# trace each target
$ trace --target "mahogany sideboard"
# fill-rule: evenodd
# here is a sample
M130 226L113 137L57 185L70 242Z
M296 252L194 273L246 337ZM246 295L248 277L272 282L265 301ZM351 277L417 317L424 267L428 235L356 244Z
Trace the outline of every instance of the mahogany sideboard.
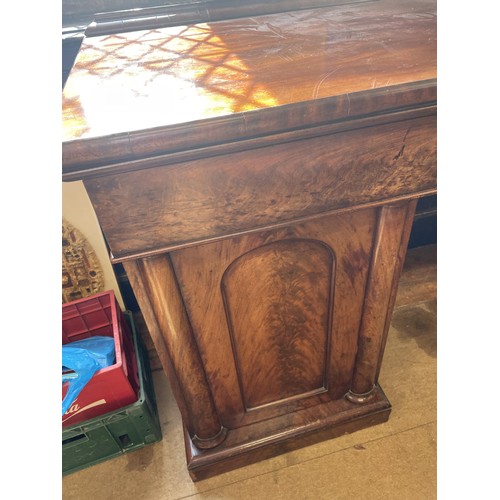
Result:
M257 9L267 2L248 2L244 15L230 9L245 2L212 1L197 23L175 24L190 16L170 15L168 9L147 11L141 19L105 19L90 26L63 92L63 181L83 180L109 246L111 260L124 266L183 418L188 472L197 480L387 420L392 407L378 383L384 347L417 199L436 192L436 6L434 0L277 1L273 12Z

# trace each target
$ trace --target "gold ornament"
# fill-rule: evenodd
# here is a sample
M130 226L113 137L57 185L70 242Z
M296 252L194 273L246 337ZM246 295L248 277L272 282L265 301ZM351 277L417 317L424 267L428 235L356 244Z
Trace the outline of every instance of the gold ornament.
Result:
M62 303L68 302L82 298L104 291L104 274L102 268L94 250L82 233L63 218L62 225Z

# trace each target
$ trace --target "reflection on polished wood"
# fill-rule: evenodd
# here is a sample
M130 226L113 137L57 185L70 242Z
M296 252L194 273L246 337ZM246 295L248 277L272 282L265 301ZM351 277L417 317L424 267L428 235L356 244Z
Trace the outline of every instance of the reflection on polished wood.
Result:
M136 9L113 12L96 13L93 23L87 27L86 34L92 36L123 32L160 27L194 24L275 13L329 6L363 2L375 0L275 0L271 1L265 0L199 0L186 3L167 5L160 5L152 7L141 8L139 13ZM137 8L137 3L133 6Z
M113 146L125 155L134 156L125 133L159 127L175 127L188 122L240 115L247 111L318 100L431 79L436 75L435 16L432 1L386 0L361 4L309 10L197 25L162 28L85 39L63 93L64 153L71 162L87 162L92 152L89 145L88 155L72 158L72 140L121 134L110 139ZM244 116L237 116L231 125L242 128L241 135L253 135ZM290 117L288 127L293 127L299 117ZM252 126L258 116L248 118Z
M148 19L134 31L87 37L63 92L63 179L83 179L115 262L123 262L184 420L188 468L195 481L299 447L388 420L391 406L377 382L399 276L403 264L417 198L436 191L436 4L429 0L376 0L302 10L303 2L278 2L286 12L190 25L147 27Z

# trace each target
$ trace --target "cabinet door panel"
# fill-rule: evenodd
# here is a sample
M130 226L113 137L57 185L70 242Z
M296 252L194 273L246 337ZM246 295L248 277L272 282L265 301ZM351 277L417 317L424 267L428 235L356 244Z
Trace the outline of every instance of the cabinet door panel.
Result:
M376 216L376 209L366 209L346 214L322 217L306 222L171 252L172 261L218 412L224 425L233 428L342 397L349 389L357 347L357 340Z
M268 404L275 404L287 399L325 391L326 359L328 344L334 264L334 255L329 247L318 241L289 239L264 245L241 256L229 266L222 279L222 289L243 401L246 411Z

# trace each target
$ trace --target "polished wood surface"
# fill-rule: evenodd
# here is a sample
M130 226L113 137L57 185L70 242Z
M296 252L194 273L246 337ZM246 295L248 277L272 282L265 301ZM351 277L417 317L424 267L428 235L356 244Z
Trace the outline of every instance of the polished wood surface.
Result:
M386 205L380 209L373 251L373 256L366 291L364 307L360 327L355 367L348 398L357 402L362 402L371 396L376 380L379 359L382 355L384 338L388 327L384 310L390 314L391 300L391 295L397 286L395 280L399 274L402 263L397 257L401 247L406 247L407 243L403 238L409 237L404 227L409 225L415 210L416 200L406 204Z
M225 134L229 128L238 139L253 137L269 132L270 128L285 130L302 125L304 110L315 115L326 100L338 97L330 105L327 120L334 120L343 115L366 114L365 109L350 109L350 101L363 101L366 94L385 89L372 112L388 107L412 106L423 97L409 92L401 97L397 86L427 81L426 99L434 100L436 69L436 34L435 3L430 0L380 0L353 5L336 6L203 24L154 29L85 39L63 93L63 157L66 166L99 165L103 160L134 159L169 150L169 131L175 134L181 126L184 139L176 148L186 149L186 134L211 128L210 121L218 119L218 125L204 141L213 144L227 141ZM265 117L252 111L267 109ZM312 125L320 122L321 117L314 116ZM289 113L281 107L293 106ZM294 109L300 102L308 105Z
M157 27L174 26L206 22L210 22L234 18L248 17L273 13L336 5L351 4L372 0L275 0L271 1L263 0L200 0L187 3L175 3L171 5L145 6L137 13L138 2L133 2L133 9L99 13L95 14L94 21L86 28L86 35L91 36L111 34L142 29L149 29Z
M325 385L325 362L327 357L333 284L334 255L331 249L320 242L309 239L272 242L249 251L234 260L226 270L221 280L222 290L230 336L238 369L238 379L245 411L249 411L271 404L326 391ZM259 269L259 274L255 277L255 269Z
M91 37L85 40L63 95L63 179L83 179L115 262L123 262L183 418L188 468L194 481L289 450L388 420L391 408L378 383L388 327L418 197L436 192L436 5L430 0L378 0L191 25L155 28Z
M356 340L358 332L377 210L370 209L339 216L331 216L278 229L265 231L172 252L171 257L216 404L223 423L227 427L236 427L341 396L349 390L356 351ZM253 269L244 271L248 281L233 275L248 258L253 259ZM296 397L298 389L293 382L294 367L302 367L301 397ZM333 300L334 290L342 290L343 300ZM274 265L271 270L262 259L274 259ZM263 291L260 296L254 295L260 285ZM304 254L304 246L315 249ZM270 372L276 375L275 380L265 375ZM241 324L247 317L251 323ZM262 405L256 409L255 399ZM252 392L249 401L247 387ZM295 263L291 267L291 254Z
M125 262L148 325L157 325L165 318L160 335L152 334L156 346L169 352L167 371L173 370L185 421L188 464L191 476L197 480L321 440L388 420L390 405L377 383L378 361L382 358L391 297L403 261L397 257L404 254L416 202L412 200L392 205L351 211L340 215L328 215L309 221L185 248L160 255ZM213 436L200 440L196 429L212 432ZM206 414L196 415L195 406L206 409ZM206 378L199 375L200 358ZM214 399L203 401L209 393Z
M220 422L207 384L204 370L190 325L168 255L164 255L145 259L140 262L142 281L147 288L146 294L151 304L146 310L161 311L161 314L156 314L151 319L146 311L146 320L153 320L157 323L167 350L169 358L176 369L176 378L183 395L188 416L186 423L198 447L203 448L207 441L213 443L221 435L223 430ZM168 303L168 307L163 306Z
M386 422L391 411L391 406L382 390L377 385L369 401L362 404L354 404L344 398L286 414L272 419L260 421L255 424L236 428L228 432L226 439L221 446L201 451L194 446L188 434L185 432L185 446L190 476L196 481L205 479L221 473L300 448L360 430L364 428Z
M260 227L267 227L326 212L429 192L434 190L436 175L435 115L321 137L221 156L215 159L207 158L175 165L170 168L156 167L145 171L126 172L119 176L97 177L85 181L93 205L107 207L99 218L116 262L145 253L157 253L202 241L207 241ZM313 155L304 155L304 151L314 151Z

